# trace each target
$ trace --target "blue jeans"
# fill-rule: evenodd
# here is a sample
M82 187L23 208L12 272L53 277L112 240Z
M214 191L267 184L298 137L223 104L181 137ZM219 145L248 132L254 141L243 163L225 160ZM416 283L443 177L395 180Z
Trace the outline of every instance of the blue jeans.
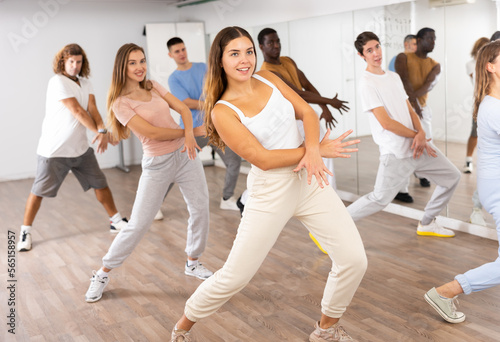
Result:
M490 288L500 284L500 247L499 250L499 256L495 261L484 264L474 269L468 271L463 274L457 275L455 278L460 284L465 294L468 294ZM495 221L497 233L500 241L500 179L484 179L478 178L477 185L479 194L479 198L484 207L493 217Z

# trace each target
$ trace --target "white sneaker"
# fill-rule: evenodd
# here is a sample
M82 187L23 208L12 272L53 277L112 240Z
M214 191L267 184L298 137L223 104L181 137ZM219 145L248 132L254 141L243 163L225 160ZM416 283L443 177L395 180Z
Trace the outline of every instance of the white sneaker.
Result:
M29 233L21 232L21 235L17 244L17 251L21 252L22 251L27 251L31 250L32 246L32 241L31 234Z
M198 262L190 266L188 266L186 261L185 270L185 274L187 275L196 277L200 279L206 279L213 275L213 272L204 267L200 262Z
M160 208L154 218L154 220L163 220L164 218L164 217L162 213L161 209Z
M110 223L110 232L114 234L127 227L128 221L126 218L122 218L122 220L115 224L111 222Z
M220 209L225 210L229 210L240 211L239 207L237 205L237 200L233 198L235 197L230 197L229 199L225 200L222 198L220 204Z
M456 235L455 234L452 230L444 228L437 224L436 219L434 219L430 224L426 225L422 225L421 222L418 223L417 234L423 236L427 236L448 237L453 237Z
M483 214L481 209L477 208L473 208L473 210L470 216L470 223L478 225L485 226L487 225L484 219Z
M93 276L90 280L90 285L85 297L86 302L95 302L101 299L104 288L106 287L109 282L109 277L106 277L102 278L98 275L97 275L96 271L93 271Z
M467 174L469 174L473 172L473 162L471 162L467 161L464 166L463 168L463 172Z

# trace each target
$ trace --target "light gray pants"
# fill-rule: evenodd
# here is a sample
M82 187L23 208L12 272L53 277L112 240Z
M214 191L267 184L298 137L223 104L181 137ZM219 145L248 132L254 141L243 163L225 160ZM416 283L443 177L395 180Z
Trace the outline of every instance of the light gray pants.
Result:
M424 153L419 159L407 158L399 159L390 154L380 156L380 162L376 180L373 192L363 196L347 207L348 212L350 213L354 221L358 220L377 212L385 208L390 203L401 188L407 181L411 174L415 173L418 178L426 178L437 185L431 197L424 210L426 218L434 219L448 203L460 179L461 172L433 145L437 155L436 159Z
M307 184L307 174L304 168L298 173L292 171L295 167L288 167L264 171L253 166L247 180L249 196L231 251L223 267L202 283L186 303L185 314L188 319L195 322L214 313L235 294L244 288L258 270L286 224L293 217L297 217L315 237L330 257L332 263L321 303L322 311L327 316L337 318L342 316L360 283L367 266L367 261L362 241L356 227L341 201L331 186L320 188L313 176L311 185ZM292 242L297 244L296 248L302 248L299 242Z
M241 163L242 161L241 157L234 152L228 147L226 146L224 151L218 148L214 147L215 151L220 157L226 167L226 171L223 190L223 198L227 199L233 196L240 170ZM208 145L208 137L195 137L196 141L198 145L202 148Z
M190 215L188 221L186 247L185 251L188 256L195 258L199 257L205 249L209 230L209 212L208 189L201 161L197 156L195 160L189 160L187 154L179 150L165 155L153 157L143 157L142 164L142 173L140 178L135 201L133 207L130 220L126 228L121 230L115 238L103 260L103 266L110 269L119 267L131 253L148 230L152 223L155 215L159 210L170 183L177 183L186 203Z

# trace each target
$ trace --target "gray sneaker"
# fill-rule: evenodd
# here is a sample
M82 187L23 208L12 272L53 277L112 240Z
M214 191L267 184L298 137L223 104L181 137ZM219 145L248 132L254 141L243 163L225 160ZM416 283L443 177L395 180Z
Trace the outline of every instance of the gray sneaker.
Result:
M192 340L190 336L190 332L188 331L183 330L179 329L175 329L172 331L171 338L171 342L191 342Z
M327 329L320 329L319 322L315 322L315 330L311 334L309 338L309 342L321 342L344 341L351 341L355 342L355 340L350 337L344 329L338 322L329 328Z
M460 323L464 321L466 317L464 313L456 311L455 301L458 306L458 300L456 296L454 298L446 299L441 298L434 287L424 295L425 300L440 314L443 319L450 323Z
M104 288L106 287L109 282L109 277L106 277L102 278L98 275L97 275L96 271L93 271L93 276L90 280L90 285L88 290L85 296L85 300L90 303L95 302L101 299Z
M213 275L213 272L209 270L199 262L191 266L188 266L186 261L185 268L185 274L187 275L196 277L200 279L206 279Z

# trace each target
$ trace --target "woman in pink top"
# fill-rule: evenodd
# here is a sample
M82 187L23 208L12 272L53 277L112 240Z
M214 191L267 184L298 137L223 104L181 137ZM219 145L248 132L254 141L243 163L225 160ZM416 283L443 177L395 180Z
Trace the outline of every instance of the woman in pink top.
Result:
M126 228L122 229L113 242L103 260L103 266L93 276L85 298L88 303L100 300L103 291L109 281L108 273L113 269L120 266L131 253L149 228L162 203L170 183L178 183L187 205L190 216L188 221L186 251L188 258L185 267L185 274L202 279L209 278L213 274L198 261L206 246L209 228L208 190L202 164L196 153L197 144L194 137L205 133L193 129L191 112L185 104L176 98L157 82L146 80L147 65L143 49L135 44L126 44L117 51L112 78L112 82L108 95L108 123L116 140L128 138L131 130L139 139L143 147L142 172L130 220ZM186 129L181 129L170 114L170 107L181 114Z

